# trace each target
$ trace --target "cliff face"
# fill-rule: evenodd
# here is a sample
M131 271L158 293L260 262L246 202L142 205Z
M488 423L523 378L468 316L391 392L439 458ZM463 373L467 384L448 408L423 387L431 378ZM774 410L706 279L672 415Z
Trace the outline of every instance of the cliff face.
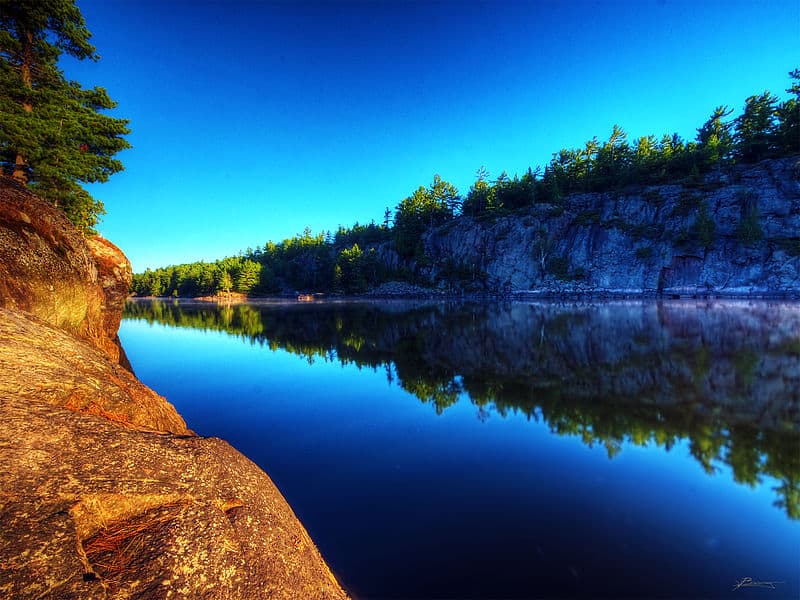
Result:
M0 307L25 311L48 323L86 340L103 350L116 360L119 356L117 333L123 304L127 296L132 274L129 262L122 252L111 243L98 237L87 240L76 230L60 210L41 200L10 179L4 179L0 184L2 199L0 203Z
M661 185L609 193L571 194L565 208L551 205L536 205L524 214L500 216L489 214L477 219L465 215L428 234L425 239L425 264L404 264L389 247L380 252L387 265L412 267L440 286L470 291L542 293L596 293L705 295L800 294L800 159L794 157L734 168L710 174L695 185Z
M85 240L57 210L12 182L0 179L0 462L0 596L12 598L344 598L344 594L303 527L266 474L222 440L194 436L169 402L139 382L127 367L118 344L117 332L130 280L130 263L116 247L101 238Z

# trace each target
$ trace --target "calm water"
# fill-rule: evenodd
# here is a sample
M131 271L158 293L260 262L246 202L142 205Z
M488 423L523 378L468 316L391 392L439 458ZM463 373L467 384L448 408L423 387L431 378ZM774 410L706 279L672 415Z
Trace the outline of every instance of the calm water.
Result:
M311 534L334 572L356 598L682 597L800 598L800 305L775 303L672 303L545 304L267 303L218 308L197 303L129 303L120 335L138 377L172 401L194 431L226 439L269 473ZM734 586L746 576L775 587Z

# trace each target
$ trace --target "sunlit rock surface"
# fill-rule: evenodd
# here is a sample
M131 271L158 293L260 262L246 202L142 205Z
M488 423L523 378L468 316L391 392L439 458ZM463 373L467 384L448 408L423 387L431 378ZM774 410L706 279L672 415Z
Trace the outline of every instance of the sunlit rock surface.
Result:
M0 399L17 399L63 407L76 412L91 413L115 422L124 427L180 434L189 434L184 421L170 403L143 384L129 371L99 349L78 338L22 312L0 309Z
M130 282L131 270L128 260L113 244L99 237L87 240L71 224L61 211L32 194L8 178L0 178L0 307L26 311L48 323L80 337L103 349L115 359L118 355L117 332L121 311Z
M0 446L5 467L0 476L0 526L3 532L0 541L0 596L7 598L340 598L344 595L299 521L265 472L220 439L146 433L121 427L113 421L3 394L0 415Z
M300 522L267 475L223 440L194 436L170 403L134 378L118 345L117 331L130 280L130 263L114 245L100 238L85 240L57 210L8 180L0 179L0 463L0 598L345 598L344 594Z

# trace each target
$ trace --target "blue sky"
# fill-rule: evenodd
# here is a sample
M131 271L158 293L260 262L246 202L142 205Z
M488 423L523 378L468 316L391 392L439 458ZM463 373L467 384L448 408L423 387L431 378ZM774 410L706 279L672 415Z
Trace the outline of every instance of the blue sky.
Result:
M483 164L492 175L522 173L530 166L544 165L558 148L578 146L593 136L607 137L616 122L632 137L676 132L690 139L716 105L727 104L739 112L747 96L768 89L784 98L790 69L800 67L800 1L693 1L655 0L486 3L472 2L290 2L175 0L77 0L102 58L98 63L63 61L67 76L88 85L102 85L119 104L115 115L130 119L132 149L119 155L127 170L89 189L108 209L98 231L126 251L135 270L197 260L213 260L271 240L280 241L310 227L314 232L376 220L438 172L465 194Z

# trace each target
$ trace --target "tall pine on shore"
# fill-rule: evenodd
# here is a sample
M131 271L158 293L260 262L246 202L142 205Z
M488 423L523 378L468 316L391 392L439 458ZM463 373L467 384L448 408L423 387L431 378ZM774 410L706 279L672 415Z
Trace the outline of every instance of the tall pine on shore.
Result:
M102 203L91 196L80 184L108 181L109 176L123 169L123 164L113 156L131 145L122 137L129 132L127 120L112 117L103 112L116 106L104 88L83 89L79 83L67 80L57 64L62 52L80 60L98 60L95 47L89 41L91 36L80 11L72 0L0 0L0 162L3 173L25 184L63 210L73 223L85 232L91 232L104 210Z

